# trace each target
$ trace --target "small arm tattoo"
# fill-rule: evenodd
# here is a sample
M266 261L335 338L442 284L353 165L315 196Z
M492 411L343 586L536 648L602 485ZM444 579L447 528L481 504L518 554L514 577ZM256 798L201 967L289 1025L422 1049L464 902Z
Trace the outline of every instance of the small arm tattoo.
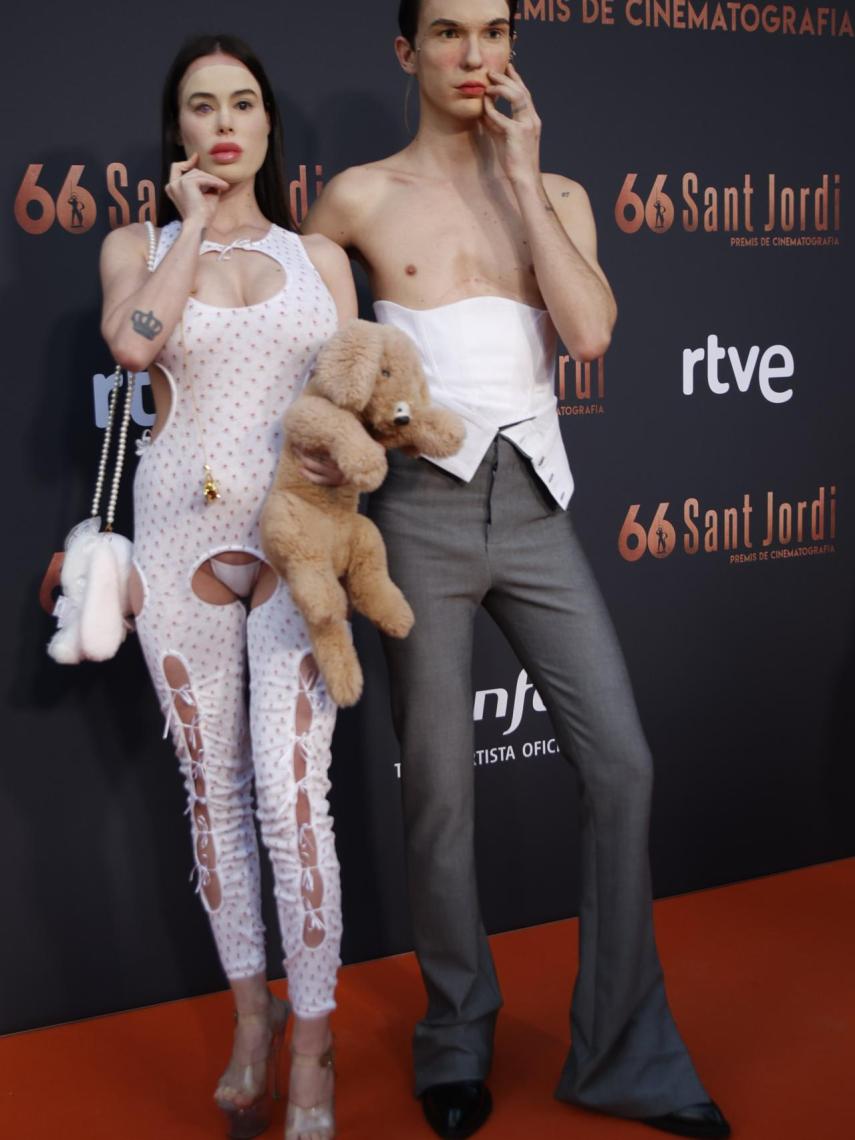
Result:
M155 315L152 310L145 314L140 310L136 310L132 315L131 320L132 326L135 332L150 341L153 341L163 329L163 324Z

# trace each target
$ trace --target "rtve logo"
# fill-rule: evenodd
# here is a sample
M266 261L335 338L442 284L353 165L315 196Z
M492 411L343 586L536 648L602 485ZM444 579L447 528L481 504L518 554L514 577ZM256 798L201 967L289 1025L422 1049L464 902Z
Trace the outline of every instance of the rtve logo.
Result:
M106 428L108 413L109 398L114 382L114 372L107 375L99 374L93 375L93 399L95 426L100 429ZM143 399L143 389L150 386L149 372L141 372L136 374L131 411L131 417L134 423L143 428L151 428L155 422L155 414L146 410Z
M771 382L791 378L794 374L794 358L790 349L781 344L773 345L761 353L759 346L751 346L743 361L738 348L720 346L717 334L709 334L705 348L684 348L682 358L682 391L685 396L694 395L696 366L706 361L705 380L711 392L717 395L724 395L732 390L731 379L724 377L728 372L739 392L748 393L756 373L759 390L768 403L780 404L789 401L793 395L793 388L774 388Z

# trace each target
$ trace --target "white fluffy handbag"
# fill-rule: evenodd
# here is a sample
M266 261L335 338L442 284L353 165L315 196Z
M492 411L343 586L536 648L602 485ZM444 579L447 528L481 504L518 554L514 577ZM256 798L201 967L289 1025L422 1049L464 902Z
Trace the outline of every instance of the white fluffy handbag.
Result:
M117 366L114 375L107 420L90 517L74 527L66 537L60 581L62 590L53 611L59 627L47 647L48 654L60 664L75 664L84 660L103 661L115 656L130 626L126 618L130 608L128 594L132 559L132 543L126 538L112 531L121 474L123 469L135 376L129 372L125 383L121 367ZM123 386L126 392L118 435L112 482L103 531L99 512L113 435L119 392Z

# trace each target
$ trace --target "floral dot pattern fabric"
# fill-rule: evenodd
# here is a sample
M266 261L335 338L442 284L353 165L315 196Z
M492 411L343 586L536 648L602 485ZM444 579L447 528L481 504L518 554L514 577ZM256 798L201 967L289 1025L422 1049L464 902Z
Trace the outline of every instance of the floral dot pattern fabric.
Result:
M218 606L204 601L193 591L193 577L199 567L227 551L240 551L262 560L258 520L280 454L282 414L299 391L319 347L337 328L336 306L297 236L274 225L260 241L236 243L237 247L280 263L285 285L269 299L243 308L219 308L189 297L183 316L157 359L173 394L170 412L156 439L142 447L134 484L135 560L145 599L136 623L141 645L175 746L187 790L197 888L209 915L222 964L229 980L265 971L264 931L260 910L258 853L253 811L254 792L262 838L271 859L290 995L298 1016L317 1016L333 1009L341 932L339 871L327 801L330 746L336 710L312 664L309 634L282 581L271 598L248 613L242 600ZM179 221L161 230L154 263L159 265L181 230ZM222 498L207 504L202 492L205 462L210 463ZM227 257L232 249L205 242L199 253Z

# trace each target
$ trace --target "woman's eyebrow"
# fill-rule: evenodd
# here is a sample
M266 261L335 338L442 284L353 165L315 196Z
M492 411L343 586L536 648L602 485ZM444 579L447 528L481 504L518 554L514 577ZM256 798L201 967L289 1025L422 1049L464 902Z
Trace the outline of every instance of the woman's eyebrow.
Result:
M257 96L258 93L253 89L241 89L231 93L230 98L234 98L238 96L249 95ZM201 97L211 99L217 98L214 94L206 92L197 91L192 93L187 96L188 99L198 98Z

